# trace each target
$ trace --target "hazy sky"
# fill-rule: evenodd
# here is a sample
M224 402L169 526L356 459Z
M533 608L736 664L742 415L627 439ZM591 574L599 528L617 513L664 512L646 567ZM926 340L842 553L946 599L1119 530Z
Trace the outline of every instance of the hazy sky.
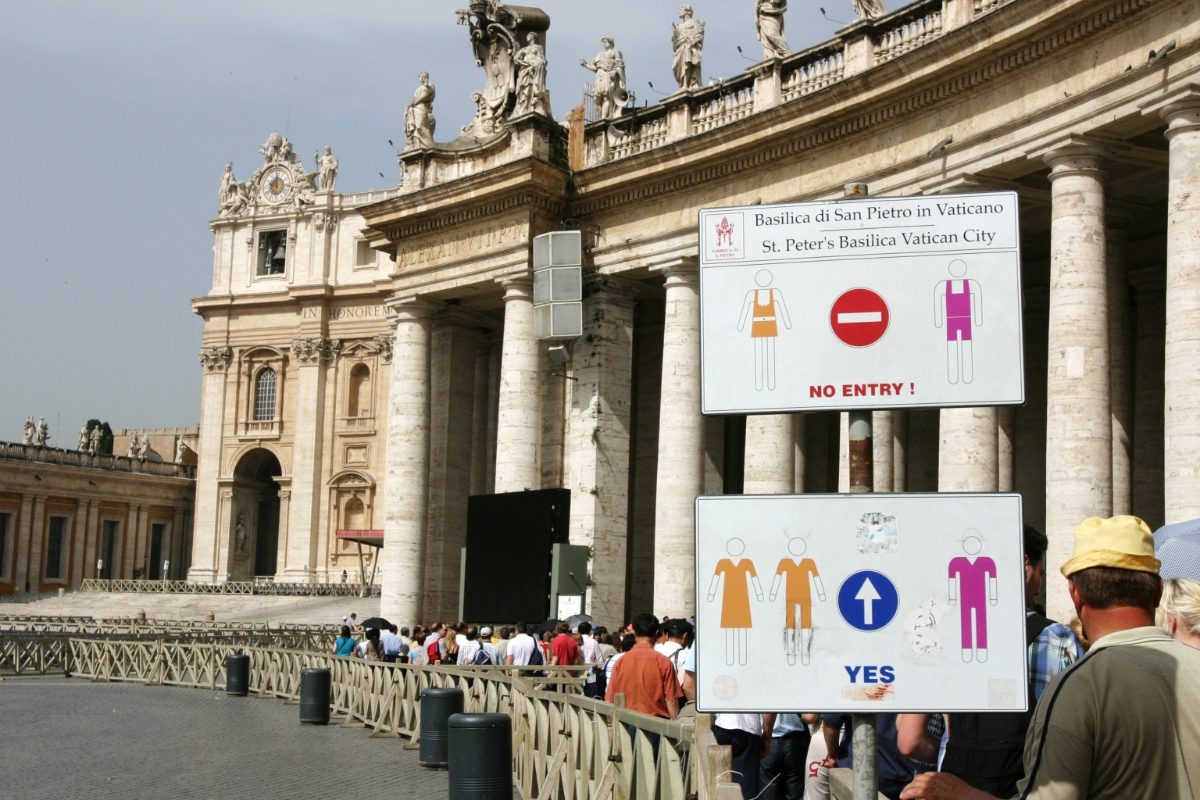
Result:
M484 83L454 12L465 0L369 0L262 2L254 0L41 0L6 4L0 34L0 156L5 164L0 189L0 387L0 440L18 441L27 415L46 416L54 446L73 447L79 428L90 416L108 421L115 428L198 424L201 323L188 302L210 289L212 236L207 223L215 216L220 172L228 160L243 180L262 162L257 148L274 129L289 137L307 162L318 148L331 145L340 162L339 191L395 186L399 174L390 140L403 144L403 110L423 69L437 86L437 140L449 140L474 115L470 95ZM599 36L612 35L625 58L630 88L641 102L672 90L670 31L680 5L672 0L526 0L550 13L548 80L554 114L562 120L593 75L577 64L599 52ZM753 0L702 0L694 3L696 18L706 22L704 80L735 75L762 55L755 37ZM853 16L850 0L791 0L785 33L795 51L826 39Z

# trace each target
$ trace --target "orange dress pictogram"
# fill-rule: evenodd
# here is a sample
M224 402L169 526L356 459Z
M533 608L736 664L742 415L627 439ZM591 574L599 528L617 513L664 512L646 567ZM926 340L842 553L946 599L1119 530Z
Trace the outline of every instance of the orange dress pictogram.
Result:
M724 558L717 563L715 572L717 576L724 574L724 584L722 600L721 628L752 628L748 579L757 577L753 562L748 559L741 559L735 563L732 559Z

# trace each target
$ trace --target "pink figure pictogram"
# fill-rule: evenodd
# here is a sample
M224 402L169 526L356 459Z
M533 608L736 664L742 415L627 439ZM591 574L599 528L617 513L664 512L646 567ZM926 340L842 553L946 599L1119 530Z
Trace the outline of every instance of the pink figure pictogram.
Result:
M967 266L963 260L956 259L949 264L948 269L952 279L938 282L935 288L935 308L934 323L937 328L945 327L947 347L947 377L950 384L973 383L973 327L982 325L982 292L977 280L965 278Z
M978 556L983 544L975 529L969 529L962 545L967 556L957 556L948 563L948 598L951 605L959 604L960 610L962 660L968 663L974 659L981 663L987 662L987 605L997 605L997 572L994 560L986 556Z

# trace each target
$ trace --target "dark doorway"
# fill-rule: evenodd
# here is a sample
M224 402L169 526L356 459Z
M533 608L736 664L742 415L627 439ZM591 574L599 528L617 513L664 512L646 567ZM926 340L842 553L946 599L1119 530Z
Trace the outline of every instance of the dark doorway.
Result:
M151 535L149 565L149 580L160 580L164 578L163 569L163 543L165 532L165 525L161 523L152 523L151 528Z
M116 547L119 530L119 522L112 520L104 520L102 527L102 535L100 561L100 568L97 578L108 580L114 579L115 571Z
M279 487L274 479L283 473L278 460L269 450L256 449L243 456L235 470L235 481L238 489L256 494L256 501L246 505L246 512L255 515L253 549L254 576L274 576L277 568L277 554L279 523Z

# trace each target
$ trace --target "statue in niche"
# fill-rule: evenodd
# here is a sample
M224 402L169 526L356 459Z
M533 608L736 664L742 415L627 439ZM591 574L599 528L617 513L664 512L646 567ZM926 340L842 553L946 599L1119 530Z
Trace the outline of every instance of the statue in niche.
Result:
M81 427L77 448L81 452L87 452L89 440L89 432L86 424Z
M513 115L533 112L548 115L548 104L546 100L546 81L547 61L544 49L538 42L536 33L530 32L526 38L526 45L515 54L514 61L518 70L516 86L516 99Z
M426 71L419 74L419 84L412 99L406 109L405 116L406 150L432 147L434 143L433 137L436 125L432 108L436 93L435 87L430 83L430 77Z
M863 20L875 19L886 14L886 9L884 8L882 0L852 0L853 7L858 19Z
M335 183L339 165L338 160L334 157L330 146L325 146L323 155L317 157L316 162L318 167L319 177L319 190L325 192L330 192L334 191Z
M672 26L672 45L674 50L673 69L679 88L684 90L698 88L702 85L701 72L702 49L704 41L704 23L694 19L692 5L680 5L679 14L681 22Z
M236 521L234 538L236 552L241 553L246 553L247 537L245 514L239 514Z
M593 91L598 119L612 119L618 117L623 111L628 100L625 66L621 52L615 48L615 41L610 37L601 37L603 50L589 62L582 58L579 65L596 73L596 80L593 86Z
M47 424L44 417L40 417L36 430L34 442L38 447L46 447L50 437Z
M783 58L788 55L789 49L784 34L784 15L787 10L787 0L757 0L756 11L756 26L758 33L758 37L763 47L764 59Z
M27 417L23 427L23 435L22 444L28 446L33 444L33 443L36 432L36 425L32 417Z
M97 425L92 428L89 436L88 451L90 455L95 455L99 454L102 435L101 425Z

